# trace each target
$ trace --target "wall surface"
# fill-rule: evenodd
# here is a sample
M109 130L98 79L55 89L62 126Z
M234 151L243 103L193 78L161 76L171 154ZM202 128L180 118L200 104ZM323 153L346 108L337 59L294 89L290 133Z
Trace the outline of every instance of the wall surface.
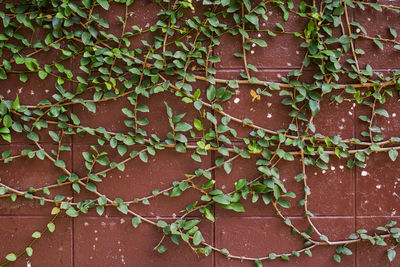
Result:
M322 95L318 86L320 112L313 118L307 104L304 109L305 121L289 116L292 106L282 104L282 90L294 90L291 86L270 90L273 86L245 83L229 87L226 82L217 81L215 88L225 87L233 95L225 101L212 99L207 93L211 83L201 78L210 75L216 79L247 81L244 60L233 53L242 53L242 35L228 33L229 27L236 27L232 14L222 17L223 6L204 5L193 0L194 9L183 8L183 15L175 24L182 27L197 15L201 21L212 10L226 27L220 26L220 36L213 32L216 43L193 30L184 35L177 29L172 37L158 29L153 32L148 29L162 17L157 15L169 3L137 0L126 9L123 3L111 3L108 11L98 6L84 12L97 14L109 23L109 28L103 28L93 21L95 27L120 38L123 29L119 16L126 21L126 28L133 32L131 26L137 25L145 31L141 34L129 36L130 45L116 44L102 36L103 42L85 44L100 49L104 46L149 49L140 40L145 39L153 46L155 36L161 36L161 41L169 44L167 51L186 51L173 41L178 40L189 47L195 38L208 50L200 58L216 56L220 59L208 63L208 68L215 68L215 75L205 74L204 66L193 60L184 70L199 76L197 80L188 82L192 87L191 95L200 88L203 105L199 110L193 103L185 103L173 85L164 91L148 95L134 92L143 77L151 86L165 81L149 81L154 75L132 74L122 57L106 67L117 66L129 75L111 73L109 77L126 77L132 75L130 88L124 87L129 79L118 81L116 87L122 91L108 99L101 95L96 101L96 113L90 105L97 85L104 89L103 79L98 84L89 76L101 76L96 66L89 75L82 68L83 52L62 58L62 50L73 50L67 45L73 45L79 52L86 47L78 37L59 40L60 47L50 47L33 55L41 69L60 60L65 68L71 70L73 77L63 79L62 88L75 96L69 99L65 94L58 100L52 96L61 92L56 89L57 77L69 76L53 66L52 71L45 79L38 78L38 70L27 72L28 81L22 82L19 73L27 70L24 64L15 64L12 59L39 50L30 45L14 54L4 43L20 44L15 37L3 42L2 59L12 62L5 79L0 80L1 101L19 99L21 105L27 105L29 110L43 111L22 116L25 111L8 107L2 116L9 111L13 121L27 126L22 133L11 129L11 142L0 140L0 167L0 264L6 262L6 255L23 252L27 246L33 248L33 256L22 255L8 266L253 266L254 262L250 260L299 250L301 254L287 262L279 259L263 261L264 266L399 266L399 259L388 260L387 251L395 241L389 237L385 239L389 246L374 246L369 242L342 242L359 229L366 229L369 234L383 234L375 228L400 219L400 159L392 161L386 151L397 151L397 142L387 142L381 145L385 152L371 152L371 124L361 121L358 116L370 116L372 109L385 108L388 116L374 115L374 125L379 126L384 141L400 135L400 115L398 91L394 89L393 74L400 66L399 51L392 47L400 42L390 34L389 27L400 31L399 14L385 7L381 13L366 4L365 9L345 7L348 20L359 22L370 36L395 41L383 41L384 51L370 39L359 37L352 40L353 49L364 49L357 57L359 68L365 70L368 63L375 73L363 83L378 79L376 73L389 77L389 85L382 88L393 92L393 97L386 95L386 103L380 103L367 94L381 89L379 80L376 87L356 87L364 99L357 103L352 91L344 86ZM302 70L300 81L309 84L316 83L320 65L313 63L304 68L302 61L310 54L304 40L290 33L297 32L303 34L309 20L290 11L288 22L282 19L283 13L276 1L266 1L266 21L259 15L259 31L246 24L249 38L263 40L268 44L265 48L249 42L245 60L259 71L249 70L250 75L264 81L286 84L282 79L295 70ZM215 188L226 194L235 190L235 183L240 179L264 181L272 176L261 172L259 166L279 169L279 179L288 191L296 194L294 198L285 197L291 208L277 206L272 190L263 192L274 203L267 206L251 185L249 195L239 201L245 212L237 212L201 198ZM203 210L188 213L187 220L200 219L199 228L206 243L217 249L228 249L228 255L245 256L245 260L231 259L214 250L207 256L193 248L206 245L189 245L182 241L177 245L158 227L144 221L172 223L185 214L187 205L196 203L207 206L215 221L206 220ZM319 146L335 154L336 144L325 145L324 137L340 136L344 141L356 137L368 145L348 141L341 158L330 154L329 162L321 168L314 165L320 154L313 154L314 164L301 164L305 151L288 142L279 143L278 129L299 128L285 132L296 140L311 141L298 136L307 129L310 118L318 133L324 136L311 145L317 151ZM351 250L351 255L341 255L341 264L334 261L337 246L321 245L311 248L312 258L304 254L304 240L283 222L288 219L301 233L313 226L331 242L339 240ZM271 130L270 149L274 155L281 148L293 156L293 160L279 156L268 159L255 150L248 156L239 156L233 148L248 151L258 140L266 140L250 132L258 129L242 122L246 117L260 129ZM187 153L180 153L168 133L171 129L164 101L172 110L174 115L186 113L182 120L192 126L193 136L187 130ZM173 181L187 181L197 169L208 170L214 183L208 189L203 185L210 180L202 175L189 181L189 188L175 198L152 191L177 188ZM103 164L97 162L89 173L106 173L101 182L92 180L96 190L88 189L88 170L91 164L85 157L85 152L96 154L91 145L101 152L106 152L110 162ZM337 82L327 73L322 83L359 84L359 80L347 77L354 65L344 61L354 57L350 48L340 60L343 70ZM223 118L230 118L227 131L219 130L219 136L227 136L231 142L205 138L206 133L217 128L207 116L207 112L214 116L220 126ZM25 27L15 29L32 44L47 37L46 29L36 26L33 30ZM54 220L55 232L46 231L31 247L32 233L45 229L54 216L54 206L62 208ZM163 141L169 138L174 144L158 150L152 157L150 140L153 133ZM198 162L191 158L202 139L211 146ZM92 206L102 194L109 199L103 213ZM342 14L343 30L340 26L333 28L333 37L348 31L344 13ZM78 75L89 82L86 91L76 95L79 86ZM117 210L118 198L131 202L128 210ZM138 127L146 132L144 145L136 139ZM177 74L165 75L161 72L172 84L182 78ZM308 210L313 216L305 217L305 207L297 204L306 197ZM129 156L131 151L146 151L147 160L135 155ZM78 216L66 213L69 202L79 212ZM202 120L204 130L195 130L194 119ZM400 0L379 2L388 6L400 6ZM132 226L132 219L140 215L142 223L136 228ZM149 112L137 112L137 105L147 105ZM295 180L300 173L307 177L307 184ZM20 1L3 1L1 11L9 15L6 3ZM68 182L72 172L76 174L80 182ZM133 119L123 112L124 107L134 111ZM354 159L358 166L348 168L348 159ZM314 229L310 239L322 242ZM216 108L210 108L210 104L221 104L223 114ZM64 115L69 126L58 127ZM45 98L51 102L41 107L36 105ZM38 140L28 136L32 130L40 136ZM343 97L344 101L332 101L331 95ZM354 34L360 33L360 29L352 24L351 29ZM137 53L134 57L145 61L145 54ZM98 127L104 127L110 135L108 139ZM43 118L49 124L34 127ZM38 202L41 197L51 200L42 205ZM165 253L159 254L156 247L167 248ZM280 23L287 33L281 33L276 23ZM137 125L145 116L149 124ZM124 139L131 132L135 142ZM53 106L64 107L61 111L50 110ZM340 44L334 44L331 51L342 48ZM122 133L126 136L116 141L117 133ZM125 120L132 120L136 126L131 127ZM45 187L49 189L50 195L42 194ZM82 25L76 24L71 27L81 30ZM326 5L316 1L318 9ZM294 1L296 11L301 1ZM11 195L19 195L13 203ZM259 1L250 1L255 8ZM155 50L162 56L162 47ZM0 34L7 32L2 25ZM278 34L273 38L268 31ZM83 105L77 98L87 101ZM141 202L147 198L151 204ZM166 26L172 21L165 19ZM143 65L137 62L130 66Z

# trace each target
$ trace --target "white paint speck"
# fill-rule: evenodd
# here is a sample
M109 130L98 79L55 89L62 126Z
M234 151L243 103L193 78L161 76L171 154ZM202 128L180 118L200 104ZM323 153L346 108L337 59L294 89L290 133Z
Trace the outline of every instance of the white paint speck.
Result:
M322 170L322 174L325 174L326 172L326 170Z
M366 171L362 171L361 174L361 176L367 176L368 174L368 172Z
M335 169L335 167L333 166L331 166L331 170L334 171Z
M239 98L235 98L234 101L235 105L236 104L240 102L240 99Z
M254 43L253 42L252 47L255 47L257 45Z
M396 117L396 113L394 113L393 112L392 117Z
M125 266L126 263L124 259L124 255L121 255L121 261Z
M272 116L269 112L267 115L267 118L271 118Z
M260 39L261 35L259 32L257 36L258 37L259 37Z
M251 50L250 53L253 54L255 53L254 50Z
M342 170L345 168L343 167L345 166L341 165L338 167Z
M375 188L380 189L381 187L381 185L379 184L375 186L377 187Z
M125 219L121 218L120 220L120 224L121 224L125 223Z
M89 223L88 222L84 222L84 226L89 226Z

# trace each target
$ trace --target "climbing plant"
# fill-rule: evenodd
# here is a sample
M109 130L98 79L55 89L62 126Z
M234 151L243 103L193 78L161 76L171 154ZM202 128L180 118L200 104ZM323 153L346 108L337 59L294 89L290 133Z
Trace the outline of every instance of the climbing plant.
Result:
M396 30L389 24L380 34L370 34L352 14L357 11L385 12L397 17L400 7L386 2L346 0L281 1L219 0L212 1L170 0L139 1L129 0L52 0L2 1L0 44L0 78L3 85L12 78L14 83L0 88L0 133L3 144L30 143L32 148L23 150L1 149L1 168L22 158L49 162L63 173L44 186L34 187L28 176L20 177L23 187L7 184L7 173L0 171L0 200L12 206L19 199L40 203L44 207L51 206L52 219L42 230L32 233L32 241L23 249L2 256L2 267L26 254L32 257L35 242L48 232L55 232L58 215L77 217L90 212L104 217L105 209L114 209L131 217L133 227L149 224L160 229L160 239L155 241L157 252L164 253L168 248L164 242L167 237L180 246L189 245L195 253L219 253L232 260L251 261L260 266L267 260L290 260L294 257L312 256L313 249L322 246L334 246L333 260L340 262L343 256L352 254L351 244L364 242L387 247L388 261L394 261L400 237L400 230L393 221L378 227L376 234L360 229L346 239L334 241L315 225L314 215L309 203L310 194L320 194L310 186L307 169L330 169L334 159L346 160L348 168L364 168L375 153L387 153L387 159L396 162L400 140L380 124L393 115L389 113L387 102L398 97L400 71L378 72L365 54L374 49L395 55L400 46ZM305 245L301 248L279 253L268 251L257 257L230 253L229 248L217 247L203 237L200 221L215 221L214 208L223 209L230 213L246 213L246 206L259 204L271 207L296 238L301 238ZM146 195L132 195L132 199L122 199L116 187L110 195L101 184L112 184L112 174L123 176L127 168L149 164L163 150L186 154L191 160L181 163L194 165L192 173L183 173L171 184L162 183L164 177L151 177L160 184ZM183 205L179 214L170 214L175 220L163 220L137 211L149 208L159 197L166 201L191 195L191 200ZM343 127L335 122L321 124L318 117L331 110L354 114L357 109L356 132L350 130L350 136L343 136ZM256 160L256 169L236 178L231 186L214 178L217 170L229 176L239 158ZM292 69L278 78L270 77L261 70L269 63L262 58L272 59L270 63ZM301 207L308 226L304 228L291 220L288 211L293 205ZM284 177L285 162L292 162L300 168L294 177ZM30 96L19 91L17 79L23 84L35 80ZM85 171L81 173L67 164L65 158L73 155ZM257 115L247 114L234 106L248 98L249 108ZM302 192L296 194L288 189L289 179L301 184ZM70 188L69 194L53 194L62 188ZM226 74L220 74L221 66L231 70ZM139 178L143 167L137 167L136 171ZM278 117L272 124L269 120L273 115ZM102 124L94 126L95 117ZM123 115L123 121L114 121Z

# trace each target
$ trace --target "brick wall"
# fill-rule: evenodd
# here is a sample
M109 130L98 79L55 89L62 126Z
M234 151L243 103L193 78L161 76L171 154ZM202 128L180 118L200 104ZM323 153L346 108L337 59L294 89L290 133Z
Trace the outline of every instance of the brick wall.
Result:
M56 229L54 233L46 233L33 245L33 257L23 256L9 266L253 266L251 261L230 260L218 253L211 252L208 257L194 253L187 244L175 245L167 237L164 242L169 250L161 255L154 250L162 237L161 230L143 222L137 229L131 226L132 216L123 214L108 206L101 217L93 210L74 218L61 214L55 221ZM332 241L346 239L360 227L371 231L399 217L400 192L398 184L400 167L398 160L392 163L386 153L374 153L367 157L367 167L346 168L348 159L332 157L326 171L310 165L306 170L311 193L308 203L309 210L316 216L312 220L316 227ZM203 218L200 225L205 241L218 248L227 248L231 254L252 257L267 256L271 251L278 254L302 248L304 239L291 235L290 230L277 215L273 207L265 205L260 199L254 204L249 199L242 201L246 212L238 213L215 206L212 210L216 222L207 221L200 212L189 215L193 218ZM125 200L149 196L154 188L163 189L199 168L211 168L220 154L213 150L198 163L191 159L191 153L180 153L168 148L149 157L148 164L136 159L127 162L124 171L112 170L96 188L111 199L119 197ZM0 254L3 260L8 253L22 251L29 243L33 232L40 230L50 221L53 204L41 205L36 201L20 197L13 203L9 198L0 198ZM261 80L278 82L291 71L300 68L306 49L301 47L301 40L288 34L271 37L265 32L250 32L251 37L263 39L269 44L266 48L252 47L246 58L260 71L250 73ZM258 86L241 85L230 100L221 104L225 112L240 119L249 118L257 125L274 130L287 128L291 118L287 116L291 109L281 104L283 97L272 90L272 96L253 101L250 91ZM324 96L320 112L314 121L317 132L328 136L339 135L346 140L354 137L369 141L359 133L367 126L357 116L370 113L369 109L348 101L330 103L329 96ZM49 160L23 157L8 163L0 162L1 183L26 192L30 186L37 188L57 183L58 176L65 174ZM163 138L170 131L164 101L172 108L175 114L187 113L183 120L190 123L200 115L192 104L184 104L179 97L166 91L147 98L140 96L138 102L148 105L150 112L145 114L150 123L142 128ZM39 79L35 73L28 75L28 82L21 82L18 74L9 73L7 80L0 80L0 93L6 99L14 100L18 94L21 104L32 105L43 99L55 100L50 97L57 92L54 85L56 78ZM101 126L112 132L125 132L129 130L124 123L126 117L120 110L130 104L126 96L115 100L99 103L95 114L78 104L67 106L68 111L79 116L82 125L94 128ZM181 210L201 197L200 192L188 189L181 197L173 198L162 195L150 201L150 205L137 204L129 206L136 212L150 219L172 222L182 214ZM102 151L107 151L110 159L116 162L125 159L107 143L103 146L97 145L97 138L87 135L65 135L62 143L72 149L60 154L68 169L80 176L85 176L85 166L82 152L90 150L90 145L95 144ZM291 207L282 212L303 231L309 226L303 215L305 210L296 203L304 197L303 184L295 181L295 176L301 172L300 156L296 156L294 161L282 161L277 164L281 178L288 190L296 194L296 198L290 200ZM226 34L219 38L221 44L212 50L222 60L214 65L217 70L216 79L241 79L239 74L243 72L243 62L232 55L241 51L241 37ZM365 50L365 55L359 56L360 67L370 64L374 70L388 76L400 66L398 51L386 44L383 52L369 40L358 38L354 46ZM228 175L221 167L211 171L216 187L227 193L234 189L234 182L241 178L253 179L259 176L256 164L261 155L252 155L250 159L239 158L234 161L232 170ZM360 22L371 36L381 33L383 38L388 38L388 26L400 30L397 13L386 10L380 14L367 6L365 11L351 8L350 19ZM398 259L391 263L387 260L386 247L372 246L366 242L348 246L354 254L342 257L342 266L400 266ZM278 260L265 262L269 266L334 266L339 265L332 259L336 247L322 246L312 250L313 258L303 255L288 262ZM133 12L128 21L129 26L136 24L145 29L156 22L159 6L151 1L136 1L128 9ZM400 128L397 91L385 104L390 118L376 117L385 137L397 136ZM287 31L302 31L307 20L292 15L287 23L281 20L282 12L275 8L268 13L269 20L260 24L260 29L276 30L275 23L280 21ZM123 16L125 9L121 4L113 3L107 12L99 7L94 10L111 23L107 33L120 34L121 28L117 16ZM12 132L12 144L1 141L0 152L11 150L14 156L24 149L37 150L36 145L23 134ZM51 190L50 198L59 195L72 196L74 202L98 197L82 188L80 195L68 185ZM47 153L58 149L58 144L51 139L46 130L41 130L39 143ZM38 54L40 64L50 64L60 53L54 49ZM86 76L79 67L80 57L76 55L65 64L76 75ZM196 3L194 13L186 9L185 17L200 16L209 8ZM231 122L240 137L246 137L252 129ZM317 67L311 64L304 72L302 79L311 81ZM194 89L206 90L208 82L198 81L193 84ZM72 93L76 90L76 83L66 81L63 87ZM140 36L131 39L132 47L141 47ZM35 32L34 39L44 39L45 33ZM147 32L143 35L150 43L154 33ZM77 44L72 40L63 40L60 45ZM195 181L199 187L207 180L202 178ZM381 1L385 3L400 5L400 1ZM234 22L228 18L223 22L231 26ZM2 58L12 57L5 51ZM89 99L93 96L89 93L82 98ZM60 133L53 124L49 128ZM348 82L344 77L340 83ZM242 145L237 139L235 145ZM133 146L130 150L142 148ZM221 115L214 112L219 120ZM350 149L360 148L354 145Z

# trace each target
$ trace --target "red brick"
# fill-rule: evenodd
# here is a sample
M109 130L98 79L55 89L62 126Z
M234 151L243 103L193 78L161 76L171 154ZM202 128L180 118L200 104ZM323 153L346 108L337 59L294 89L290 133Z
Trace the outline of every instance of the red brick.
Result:
M57 184L57 179L65 173L62 171L46 158L43 161L37 158L29 159L27 156L22 158L15 159L11 162L7 163L1 162L0 165L1 166L0 171L1 182L6 185L21 191L27 191L30 187L37 188ZM18 197L15 203L11 202L10 198L0 198L0 215L48 215L54 206L55 205L46 203L43 207L39 204L39 200L30 200L23 197ZM51 194L48 196L41 192L33 195L41 196L52 199L57 195L64 195L66 198L72 196L71 188L67 184L67 186L58 187L50 190ZM10 145L12 146L0 146L0 151L11 150L13 155L18 155L22 149L38 150L35 146L24 145L26 146ZM62 152L61 158L65 163L68 169L72 167L71 154L68 152ZM43 145L44 148L49 154L52 149L57 149L56 146Z
M51 263L51 266L72 266L73 262L72 255L72 219L59 217L54 222L56 230L52 233L48 231L42 235L42 237L36 241L32 247L33 251L32 257L28 257L26 254L22 256L13 263L7 266L47 266ZM11 252L17 254L25 250L32 240L31 235L36 231L42 231L47 225L51 221L51 217L0 217L0 223L3 229L0 233L0 238L4 241L0 243L1 263L4 263L4 257Z
M376 245L374 246L368 241L357 244L357 266L367 266L371 267L388 266L399 266L399 259L396 257L393 262L390 262L387 257L387 249L395 245L394 241L389 239L384 239L388 246L382 246ZM395 217L361 217L357 218L357 229L363 229L367 230L369 235L375 235L373 233L382 234L382 232L376 230L376 227L384 226L391 221L399 221L399 217L397 216ZM399 227L397 225L393 227ZM396 253L398 251L395 249Z
M130 217L122 217L120 218L79 218L75 220L74 228L75 234L74 257L74 266L87 266L100 264L109 266L116 265L122 265L132 266L136 264L150 266L212 266L213 255L207 257L200 254L196 255L185 242L181 241L180 245L178 246L171 242L169 236L166 237L163 243L168 249L163 255L154 250L161 239L163 235L160 229L146 223L141 223L137 229L132 227ZM206 242L212 243L212 226L207 223L200 223L199 225ZM164 219L162 220L172 222L171 220Z
M101 183L97 183L98 192L104 194L111 199L121 198L125 201L129 201L137 198L151 196L154 189L162 190L171 187L173 181L180 181L186 179L185 174L193 174L197 168L205 169L210 167L210 156L206 156L201 164L193 162L189 153L185 154L181 154L171 149L158 151L154 157L149 155L149 163L143 163L138 157L126 163L125 171L121 172L116 169L108 173L107 177ZM140 203L131 205L130 208L146 216L179 216L184 214L179 212L196 200L200 202L201 194L193 189L188 189L181 196L172 198L162 195L150 200L150 205L144 205ZM74 150L74 171L81 177L85 176L84 160L82 157L82 152L91 150L85 146L77 146ZM111 150L108 146L104 148L98 148L100 152L106 150L109 154L110 160L117 162L128 157L131 150L140 150L136 147L130 148L124 157L117 156L116 152ZM79 198L89 199L98 198L93 194L87 194L82 192ZM199 186L207 180L203 177L195 178L194 182ZM112 210L107 210L106 214L114 216L120 216L119 212ZM102 171L108 167L101 167Z
M387 153L381 153L374 153L367 157L365 169L360 168L356 168L357 194L356 198L357 202L357 215L362 216L393 216L398 215L397 207L400 202L400 198L398 194L399 173L399 165L391 161Z

